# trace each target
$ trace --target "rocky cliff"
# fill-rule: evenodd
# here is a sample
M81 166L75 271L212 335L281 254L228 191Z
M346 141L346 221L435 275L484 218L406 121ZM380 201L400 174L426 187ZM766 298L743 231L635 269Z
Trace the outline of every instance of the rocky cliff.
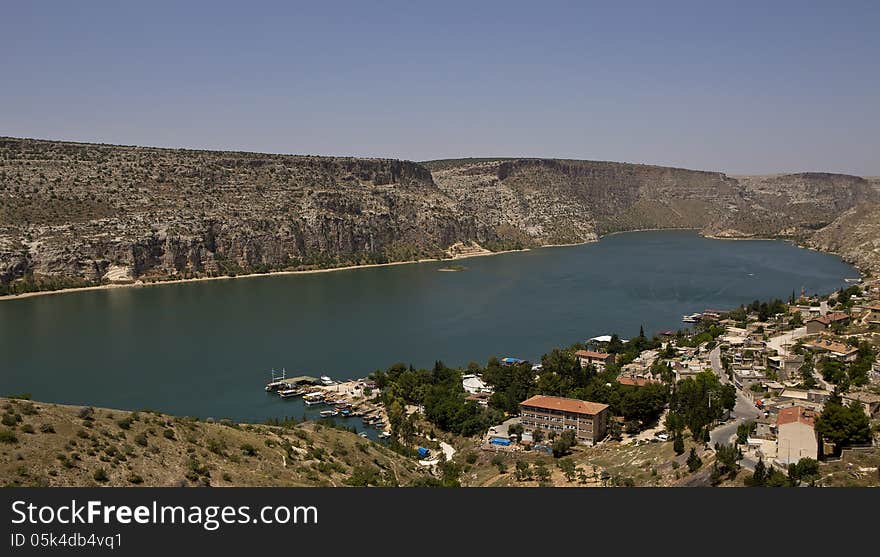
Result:
M491 249L591 241L609 232L650 228L694 228L719 237L784 236L808 243L823 228L840 231L827 238L847 236L846 218L880 199L876 182L853 176L827 174L733 177L719 173L623 163L545 159L470 159L427 162L181 150L0 138L0 293L117 281L152 280L395 261L442 256L453 243L474 242ZM843 244L827 240L822 249Z

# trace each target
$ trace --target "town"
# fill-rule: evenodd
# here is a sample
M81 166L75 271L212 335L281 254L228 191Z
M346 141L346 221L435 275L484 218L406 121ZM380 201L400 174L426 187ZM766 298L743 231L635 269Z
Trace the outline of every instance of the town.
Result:
M880 414L880 364L876 358L880 341L880 280L857 282L827 296L792 295L788 300L757 301L736 309L706 311L683 317L693 328L661 331L648 338L643 330L629 341L612 334L593 337L567 348L554 349L536 363L513 357L491 358L485 366L472 362L466 369L452 369L438 361L432 370L418 370L402 363L369 376L373 402L382 405L382 437L432 467L438 485L719 485L738 486L873 485L880 483L880 459L875 448Z

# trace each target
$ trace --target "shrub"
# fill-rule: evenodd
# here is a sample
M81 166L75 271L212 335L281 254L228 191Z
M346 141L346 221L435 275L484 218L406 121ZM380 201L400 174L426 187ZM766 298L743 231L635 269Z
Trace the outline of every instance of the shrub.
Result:
M128 481L133 484L140 484L144 481L142 477L136 474L133 474L129 476Z
M3 426L13 427L17 424L19 420L17 420L15 415L11 413L4 413L0 422Z
M42 424L40 427L40 431L43 433L55 433L55 431L54 427L50 424L46 423L47 424Z
M3 429L5 430L0 430L0 443L5 443L12 444L18 442L17 438L13 431L8 429Z
M135 443L136 443L141 446L146 447L148 444L147 438L145 434L143 433L138 433L134 438Z
M34 427L29 424L23 424L21 427L21 432L31 434L35 433Z
M249 444L245 443L245 444L241 445L241 450L244 455L249 456L254 456L258 453L255 447Z
M100 482L107 482L109 478L106 471L103 467L99 467L101 468L96 469L93 475L94 480Z
M121 419L116 422L119 427L124 430L129 430L131 426L132 421L131 418L127 417Z
M169 440L175 440L175 434L173 430L171 429L163 429L163 437Z

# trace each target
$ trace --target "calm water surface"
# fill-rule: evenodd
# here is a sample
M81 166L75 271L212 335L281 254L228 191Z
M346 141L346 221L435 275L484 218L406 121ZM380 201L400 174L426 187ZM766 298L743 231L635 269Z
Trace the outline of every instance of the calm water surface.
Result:
M77 293L0 302L0 393L30 392L39 400L132 409L151 408L181 415L252 420L304 414L301 401L283 401L262 391L269 369L286 367L289 374L327 375L339 379L361 377L399 361L430 367L437 358L456 366L504 354L534 360L553 347L615 332L626 338L637 334L641 324L647 333L683 326L680 316L708 308L737 306L755 299L787 298L792 291L827 292L844 285L844 278L858 276L856 270L835 257L798 248L780 241L722 241L705 239L690 231L623 233L589 245L543 249L460 261L466 272L437 272L447 264L438 262L306 275L278 276Z

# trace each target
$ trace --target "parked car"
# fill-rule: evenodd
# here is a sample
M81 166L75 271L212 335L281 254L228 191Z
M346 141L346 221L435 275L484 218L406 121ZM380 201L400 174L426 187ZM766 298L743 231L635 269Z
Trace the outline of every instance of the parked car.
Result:
M656 438L661 441L667 441L669 437L668 433L662 432L660 433L655 434Z

